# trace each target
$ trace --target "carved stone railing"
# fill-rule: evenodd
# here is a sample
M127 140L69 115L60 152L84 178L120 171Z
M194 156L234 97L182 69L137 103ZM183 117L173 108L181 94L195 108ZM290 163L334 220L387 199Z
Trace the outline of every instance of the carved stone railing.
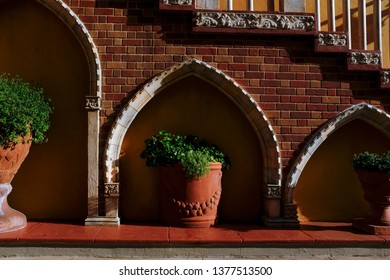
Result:
M315 30L315 20L314 16L308 15L297 15L250 13L218 12L196 12L194 18L194 31L212 31L214 30L231 32L233 30L240 32L259 32L259 31L267 33L292 33L313 34Z

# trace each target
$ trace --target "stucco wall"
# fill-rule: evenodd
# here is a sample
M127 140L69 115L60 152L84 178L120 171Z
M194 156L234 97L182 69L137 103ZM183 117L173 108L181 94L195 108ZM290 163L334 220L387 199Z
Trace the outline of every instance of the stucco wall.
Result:
M363 198L363 194L359 180L351 165L351 162L354 154L366 151L370 151L382 153L390 149L390 140L382 133L372 126L361 120L354 120L339 129L327 139L314 154L305 167L296 187L294 201L298 205L299 221L349 221L355 218L362 217L366 217L369 212L369 207Z
M47 219L54 218L81 219L85 218L87 208L86 204L87 198L87 147L86 112L84 108L85 98L89 90L89 74L84 53L75 37L62 21L36 1L20 0L0 2L0 72L8 72L19 75L27 81L32 81L44 88L46 96L50 98L54 107L51 127L48 133L48 142L40 145L33 145L29 155L12 183L14 189L9 198L10 205L26 214L28 218L42 218Z

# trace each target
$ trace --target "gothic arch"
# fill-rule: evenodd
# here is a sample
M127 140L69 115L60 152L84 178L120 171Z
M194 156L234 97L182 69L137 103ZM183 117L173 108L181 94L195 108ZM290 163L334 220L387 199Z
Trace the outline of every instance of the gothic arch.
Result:
M285 203L290 204L293 202L293 191L300 177L300 176L311 157L327 138L336 131L348 123L356 119L359 119L371 125L389 137L390 137L390 115L384 111L377 108L375 106L364 103L360 103L349 108L327 121L312 137L307 143L295 162L286 179L286 199Z
M88 161L88 189L88 217L93 217L98 216L98 196L99 174L99 129L100 125L99 116L99 112L101 108L102 86L102 77L101 64L98 50L91 35L85 25L71 8L63 0L35 0L56 15L71 31L80 44L85 54L89 69L89 92L85 92L85 107L88 112ZM9 0L0 0L1 3Z
M244 114L251 124L258 137L264 157L264 170L263 185L265 189L263 192L268 197L280 197L281 187L281 163L279 146L273 129L264 113L247 91L246 91L231 78L219 70L203 62L196 59L191 59L169 69L163 72L155 77L141 89L137 93L124 107L118 116L113 125L109 135L104 155L104 169L105 197L116 196L119 194L119 159L123 140L127 131L135 118L145 105L155 96L165 88L186 77L193 75L207 82L220 90L230 99L231 99ZM111 202L111 205L117 203Z

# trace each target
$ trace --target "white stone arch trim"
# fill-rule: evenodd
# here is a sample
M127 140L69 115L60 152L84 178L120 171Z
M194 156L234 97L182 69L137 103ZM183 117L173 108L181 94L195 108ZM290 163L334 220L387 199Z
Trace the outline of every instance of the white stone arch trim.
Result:
M354 120L359 119L364 121L381 131L390 138L390 115L384 111L366 103L361 103L352 106L329 120L315 133L307 143L293 165L286 179L286 190L287 194L286 201L288 203L292 203L293 190L296 186L302 172L310 159L315 152L323 143L327 138L340 128Z
M280 151L276 135L267 117L256 102L247 91L242 88L238 83L221 71L197 59L191 59L170 68L155 77L150 81L141 89L137 93L124 107L115 121L110 132L104 156L104 180L105 184L113 184L118 183L120 149L126 133L136 116L151 99L165 88L183 78L193 75L198 77L209 83L219 89L241 109L251 123L261 143L263 155L265 159L265 172L264 178L265 184L276 186L281 186L281 160Z

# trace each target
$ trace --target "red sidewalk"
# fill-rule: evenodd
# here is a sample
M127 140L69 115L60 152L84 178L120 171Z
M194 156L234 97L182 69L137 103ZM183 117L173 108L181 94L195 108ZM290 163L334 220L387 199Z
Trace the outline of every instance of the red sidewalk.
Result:
M220 225L210 228L176 228L157 225L129 225L125 224L118 227L106 226L85 226L81 224L74 224L61 222L29 222L27 228L14 232L0 234L0 246L5 243L17 245L19 243L65 243L70 244L74 243L97 244L117 243L126 244L146 243L171 244L176 243L195 244L253 244L272 244L276 243L311 244L352 244L379 245L388 246L390 239L390 235L384 236L378 236L367 234L352 227L350 223L303 223L299 229L281 229L268 228L258 225Z

